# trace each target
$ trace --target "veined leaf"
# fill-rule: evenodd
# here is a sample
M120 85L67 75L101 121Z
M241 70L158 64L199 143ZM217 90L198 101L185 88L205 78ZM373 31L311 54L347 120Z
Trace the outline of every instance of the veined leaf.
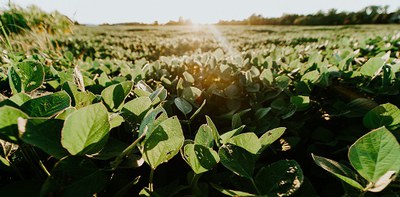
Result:
M383 176L390 171L395 171L393 172L398 173L400 169L400 145L397 141L393 134L384 127L381 127L370 132L360 138L350 147L349 152L349 159L352 165L357 171L363 177L370 182L375 183Z
M98 103L80 109L74 112L67 117L64 123L64 126L62 130L62 135L61 142L63 147L68 150L69 154L76 155L92 154L98 152L104 146L107 141L108 137L108 133L110 129L109 119L107 110L103 104Z

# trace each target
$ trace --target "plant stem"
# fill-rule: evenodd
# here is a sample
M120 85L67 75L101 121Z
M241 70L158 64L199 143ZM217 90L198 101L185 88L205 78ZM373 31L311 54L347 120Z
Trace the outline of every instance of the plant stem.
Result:
M252 184L256 191L258 195L261 195L261 193L258 188L253 178L249 179L251 180Z
M193 188L197 186L198 181L201 176L201 174L198 174L194 173L193 177L190 183L190 186Z
M151 169L149 179L149 190L152 194L154 190L153 185L153 181L154 171L155 171L152 167Z
M131 153L142 138L145 137L146 133L147 132L142 132L144 133L140 136L130 145L125 149L124 150L112 163L112 169L115 170L119 165L122 161L124 157Z
M21 152L22 154L25 160L25 161L29 163L31 168L38 177L39 178L41 179L44 178L42 173L39 171L41 171L40 169L44 170L43 169L41 165L40 167L39 161L38 163L35 163L35 158L34 160L32 152L29 149L29 148L24 145L22 145L20 146ZM39 167L38 169L38 165L39 163Z

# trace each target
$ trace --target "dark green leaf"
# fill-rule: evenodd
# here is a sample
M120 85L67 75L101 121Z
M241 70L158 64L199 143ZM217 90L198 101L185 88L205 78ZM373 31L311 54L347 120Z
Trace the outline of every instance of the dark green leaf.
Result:
M105 187L107 182L107 178L106 174L99 169L89 160L83 157L77 157L73 156L71 157L67 157L58 162L55 166L51 172L51 176L47 178L41 189L41 196L48 196L77 197L85 197L92 196L96 193L100 191Z
M68 94L64 91L60 91L55 93L43 96L33 99L30 100L24 103L21 107L21 109L25 112L31 117L50 117L67 108L71 106L71 100Z

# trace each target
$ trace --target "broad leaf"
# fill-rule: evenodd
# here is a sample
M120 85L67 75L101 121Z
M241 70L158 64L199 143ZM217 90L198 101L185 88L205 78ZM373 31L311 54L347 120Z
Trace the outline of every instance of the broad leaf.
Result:
M184 148L184 155L185 159L195 173L198 174L205 172L211 169L215 166L216 166L219 161L219 157L217 152L212 149L202 145L196 144L187 144Z
M385 62L382 58L378 57L374 58L372 58L367 61L362 67L361 65L360 73L363 75L370 77L374 77L379 74L382 69L383 65L384 67Z
M55 93L43 96L33 99L30 100L24 103L21 107L21 109L25 112L31 117L50 117L67 108L71 106L71 100L68 94L64 91L60 91Z
M174 102L176 106L185 116L191 112L192 110L192 105L184 99L179 97L178 97L174 99Z
M297 162L293 160L282 160L262 168L256 175L255 180L258 189L262 195L273 196L290 196L296 192L300 187L303 182L304 178L302 170Z
M261 148L261 146L260 141L255 133L249 132L248 133L244 133L234 136L227 141L227 143L233 144L242 148L255 155L255 153L256 155Z
M214 136L212 130L207 124L202 124L197 132L194 140L195 144L204 145L202 146L211 147L209 148L213 147L214 143Z
M62 88L64 90L70 95L71 99L71 105L75 107L77 109L87 106L91 104L97 99L95 95L92 93L88 91L84 92L80 91L77 86L73 83L72 82L68 82L64 84Z
M25 132L23 132L21 136L21 140L28 144L30 144L39 148L48 154L58 159L68 155L67 150L62 147L61 142L61 132L63 125L63 121L58 119L29 119L25 126Z
M286 89L289 85L291 81L292 80L288 77L284 75L280 75L282 76L279 76L275 79L277 87L282 90Z
M41 192L41 196L48 196L55 195L53 196L74 197L83 197L92 196L96 193L100 191L106 186L108 178L104 172L97 168L95 164L88 159L83 157L70 156L63 159L57 163L51 172L51 176L48 177L42 187Z
M196 103L200 97L202 93L203 92L199 89L195 87L189 87L185 88L182 92L182 97L187 100L193 103Z
M121 116L122 115L126 121L133 125L134 124L140 123L141 121L144 117L146 113L150 110L152 106L152 102L149 97L143 96L144 97L139 97L132 100L126 103L123 107L121 111L122 112Z
M149 164L152 169L156 169L159 165L169 160L175 156L179 151L183 144L184 140L183 132L179 121L177 117L172 117L165 120L158 125L150 135L143 143L143 147L142 151L143 157L148 164Z
M251 179L253 175L255 166L256 156L252 154L246 150L238 146L232 145L233 144L228 144L220 147L218 154L220 158L220 160L223 166L224 166L231 171L238 175L246 178Z
M70 154L75 155L92 154L98 152L104 145L108 137L110 126L107 110L103 104L98 103L80 109L74 112L66 118L62 132L62 137L61 142L63 147L67 149Z
M12 89L14 94L20 92L30 92L40 87L42 84L44 80L44 75L45 75L43 66L39 63L31 61L25 61L27 62L23 62L16 64L17 65L11 67L9 71L9 80L11 89Z
M382 127L368 133L360 138L350 147L349 152L349 158L352 165L357 171L360 175L370 182L375 183L383 176L390 171L395 171L393 172L398 173L400 169L400 146L393 134L384 127Z
M350 169L346 166L335 161L322 157L314 155L312 155L314 162L319 166L325 170L329 172L343 181L348 184L360 190L363 190L364 188L357 180L356 173L355 173Z
M0 139L1 139L12 142L17 142L18 140L18 118L21 118L26 119L28 116L26 114L19 110L15 108L8 106L2 106L4 107L0 107Z
M165 109L161 106L157 106L156 108L149 110L141 122L139 128L139 136L140 136L144 133L146 133L146 139L150 136L153 130L163 121L167 119L169 118L167 117Z
M220 136L221 140L222 143L224 144L228 143L228 140L234 136L240 134L243 130L245 126L243 124L242 126L236 129L226 132Z
M110 86L103 90L101 94L103 100L108 109L112 111L119 111L122 107L125 99L131 91L133 86L133 82L128 81Z
M364 116L363 122L366 127L370 129L375 129L384 126L390 130L395 130L400 127L400 109L398 109L395 105L388 103L387 104L383 104L374 108L370 111Z
M310 98L307 96L303 96L297 95L299 96L293 96L290 98L290 102L295 105L297 110L300 111L304 110L308 108L310 104Z
M11 97L8 99L17 105L19 106L23 105L23 104L31 99L31 97L25 93L19 93L15 94Z
M210 127L214 137L214 140L217 146L219 147L221 145L221 141L220 136L217 129L215 125L210 117L206 115L207 126L208 125Z
M264 150L274 142L280 138L284 133L286 129L285 127L279 127L268 131L261 136L260 139L260 143L262 148L260 150L261 153Z

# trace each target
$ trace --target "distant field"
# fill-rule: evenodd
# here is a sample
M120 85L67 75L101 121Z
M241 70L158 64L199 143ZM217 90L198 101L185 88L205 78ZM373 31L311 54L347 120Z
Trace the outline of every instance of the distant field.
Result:
M79 26L75 25L52 34L44 28L1 37L0 82L0 150L0 195L14 196L15 192L21 196L33 195L54 196L143 196L346 196L399 196L400 180L396 176L400 169L400 29L400 25L312 26L221 26L203 25L181 26Z

